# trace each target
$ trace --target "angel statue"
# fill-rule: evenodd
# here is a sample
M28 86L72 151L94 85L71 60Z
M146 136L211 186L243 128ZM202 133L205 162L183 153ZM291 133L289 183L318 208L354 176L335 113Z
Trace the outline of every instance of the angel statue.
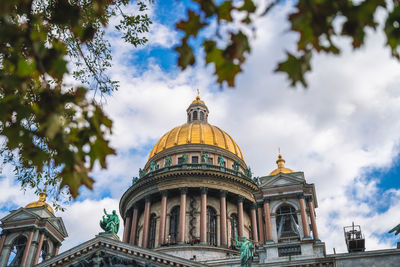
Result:
M119 220L118 215L117 215L115 210L112 211L112 214L107 214L106 210L104 208L104 212L105 216L103 214L102 221L100 221L100 227L106 232L100 233L103 234L107 234L112 233L117 234L119 230Z
M400 224L398 224L398 225L389 231L389 233L391 233L395 231L396 231L395 234L396 235L398 235L400 232Z
M237 247L240 247L241 263L241 267L251 267L251 265L253 258L253 253L254 247L252 242L248 240L247 240L245 236L243 236L243 241L238 241L238 238L236 234L235 239L235 243Z

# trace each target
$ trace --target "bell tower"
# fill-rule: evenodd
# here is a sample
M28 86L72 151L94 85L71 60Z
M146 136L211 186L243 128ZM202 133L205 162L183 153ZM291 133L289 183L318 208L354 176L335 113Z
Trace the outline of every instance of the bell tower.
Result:
M297 172L285 167L285 161L280 153L277 162L277 168L268 175L258 179L259 183L259 190L255 195L258 206L258 219L260 231L260 244L259 248L260 262L268 263L296 259L303 259L321 257L325 254L325 245L319 239L314 208L318 207L314 184L308 184L305 179L303 172Z
M0 220L0 226L2 229L0 243L0 266L9 266L28 267L33 266L40 262L50 258L56 256L63 240L68 236L63 221L60 217L56 217L53 210L50 205L46 203L46 199L47 195L45 189L40 195L39 200L28 204L23 209L22 207L16 210L12 210L10 214Z

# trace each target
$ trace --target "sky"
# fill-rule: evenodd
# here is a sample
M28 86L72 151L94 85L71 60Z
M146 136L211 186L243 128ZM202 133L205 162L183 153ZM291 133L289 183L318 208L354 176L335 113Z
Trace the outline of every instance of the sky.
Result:
M320 239L326 243L327 253L346 252L343 231L343 227L353 223L361 225L366 241L367 250L394 248L397 241L396 236L386 233L400 222L400 158L399 154L400 112L400 64L390 57L390 51L386 48L383 34L379 31L368 31L366 46L355 51L350 48L350 39L338 40L343 51L339 57L322 54L315 55L312 60L312 71L307 77L309 88L291 87L285 75L273 73L277 63L285 58L286 51L293 51L298 36L288 31L287 15L293 8L290 1L274 8L268 16L255 19L256 32L251 42L251 51L234 88L220 88L213 74L213 67L204 65L202 50L195 50L200 57L195 66L182 71L176 67L177 54L172 50L179 42L180 34L173 25L180 19L185 17L186 8L181 1L154 1L148 12L153 22L146 47L134 48L124 43L110 26L107 35L113 47L113 65L109 73L112 78L120 81L120 89L104 99L103 107L114 123L111 143L118 155L109 157L107 170L96 169L93 173L96 182L92 191L82 188L78 198L66 206L66 211L55 213L63 219L70 236L64 241L61 252L94 237L100 231L99 222L104 208L118 211L120 197L129 187L132 179L145 164L151 149L161 136L174 127L185 123L187 107L195 97L197 88L210 111L209 122L228 132L240 146L247 164L251 167L254 176L266 176L275 168L279 148L286 162L286 167L304 172L307 182L315 184L318 204L316 211ZM29 190L22 192L12 173L12 166L7 165L1 170L0 185L0 217L7 215L10 210L23 206L38 198ZM382 11L377 17L384 18ZM122 237L123 227L119 229Z

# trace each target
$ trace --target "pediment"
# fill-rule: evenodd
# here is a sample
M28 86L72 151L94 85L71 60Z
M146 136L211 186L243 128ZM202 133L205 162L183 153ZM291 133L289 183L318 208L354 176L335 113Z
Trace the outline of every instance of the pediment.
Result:
M296 185L303 184L305 181L304 177L302 172L298 172L296 173L290 173L288 174L280 173L276 175L272 176L261 177L260 180L260 188L271 187L283 186L292 185Z
M75 267L86 266L113 266L120 267L124 266L137 267L157 267L180 266L204 267L208 266L201 263L188 260L160 252L142 248L109 238L102 236L98 236L93 239L89 240L54 257L42 262L35 266L39 267L62 266ZM58 264L62 262L62 265Z
M21 220L34 219L39 219L39 216L36 214L24 208L20 208L17 210L11 211L11 213L5 217L0 220L4 223Z
M68 236L67 231L62 219L58 217L49 219L48 220L53 226L55 228L65 237L67 237Z

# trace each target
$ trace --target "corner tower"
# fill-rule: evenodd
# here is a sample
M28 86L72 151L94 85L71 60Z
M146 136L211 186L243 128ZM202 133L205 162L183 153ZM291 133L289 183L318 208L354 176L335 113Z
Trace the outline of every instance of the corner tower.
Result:
M260 246L258 250L260 257L260 263L264 263L279 262L294 259L302 259L322 257L325 255L325 245L319 239L314 208L318 207L314 184L308 184L305 179L303 172L297 172L285 167L285 161L279 153L277 162L277 168L271 172L268 176L258 178L259 187L259 191L254 194L257 200L258 210L258 216L260 239Z
M0 244L0 266L15 266L30 267L42 261L56 256L63 240L68 236L63 221L60 217L56 217L53 210L50 205L46 203L46 198L47 194L44 190L40 195L39 200L30 203L23 208L11 211L10 214L0 220L1 222L0 227L2 228Z
M124 220L124 230L123 241L132 244L188 259L202 260L219 259L238 253L232 240L237 234L240 238L245 236L253 240L258 239L254 193L258 187L252 179L250 171L245 162L241 149L230 135L218 127L208 123L209 109L201 98L197 96L187 109L187 120L185 124L176 127L164 134L151 150L148 161L143 168L139 170L139 178L134 178L132 186L125 192L120 201L120 213Z

